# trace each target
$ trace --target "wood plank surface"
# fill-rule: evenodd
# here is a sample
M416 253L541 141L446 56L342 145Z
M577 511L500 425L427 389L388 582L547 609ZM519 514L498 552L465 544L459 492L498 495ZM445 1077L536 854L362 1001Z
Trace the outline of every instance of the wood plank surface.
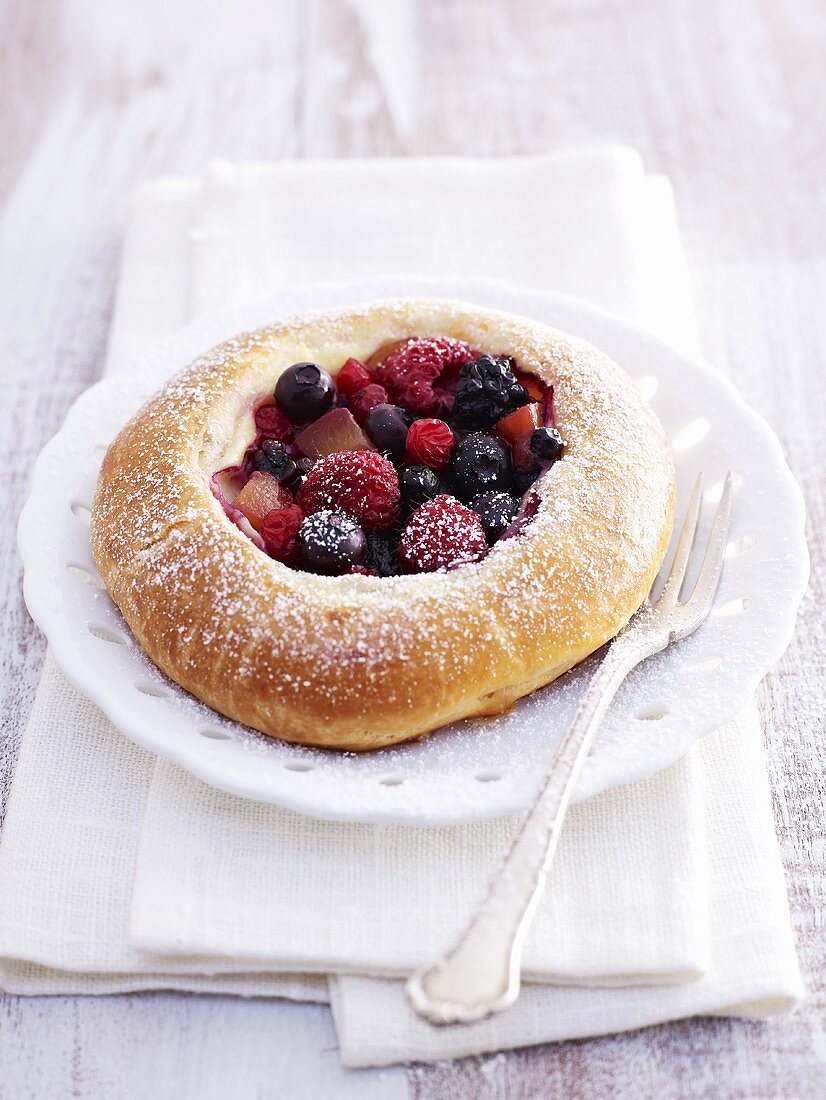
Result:
M129 195L137 180L157 172L197 172L213 154L236 159L441 153L499 155L620 141L638 147L649 169L666 172L674 182L704 348L776 427L807 498L813 573L794 643L759 691L770 771L799 951L811 995L801 1012L776 1022L690 1021L606 1039L561 1044L410 1070L409 1094L417 1100L552 1097L818 1097L826 1092L826 739L824 735L826 489L822 458L826 400L826 140L822 120L826 83L826 6L819 0L469 0L237 0L233 3L110 0L0 0L0 366L3 388L0 452L8 499L0 535L0 805L4 804L42 661L43 642L24 610L13 530L33 459L75 396L100 375ZM214 998L143 995L115 998L0 998L0 1097L280 1096L259 1008L249 1042L240 1042L246 1005Z

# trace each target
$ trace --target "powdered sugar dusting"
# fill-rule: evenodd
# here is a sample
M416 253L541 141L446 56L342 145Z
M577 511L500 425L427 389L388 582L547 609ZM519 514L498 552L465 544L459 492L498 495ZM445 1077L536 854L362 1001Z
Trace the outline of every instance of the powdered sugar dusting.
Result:
M639 603L659 563L672 513L672 476L667 447L655 422L624 375L596 350L528 321L458 303L399 301L296 320L236 337L205 355L175 379L125 428L107 456L94 505L93 544L105 580L130 625L165 670L200 697L257 727L305 740L309 726L319 739L347 744L344 727L371 735L377 744L507 702L542 682L542 675L576 661L609 638ZM555 415L567 445L565 457L537 482L538 513L518 538L498 542L483 561L447 572L405 577L319 577L295 571L267 558L227 518L208 487L213 471L238 461L254 431L251 408L286 364L308 357L332 370L381 343L411 333L450 336L495 354L505 350L555 388Z
M573 799L579 802L606 788L652 774L684 753L697 739L740 712L762 676L787 645L806 572L801 499L773 434L715 370L688 360L642 332L571 300L477 280L457 286L387 278L356 285L298 288L256 306L209 316L133 360L126 378L97 385L82 396L34 467L32 498L21 520L21 551L26 567L26 600L36 620L47 633L58 663L125 733L150 751L170 757L204 781L233 792L324 818L437 824L491 817L524 809L570 715L593 662L587 661L549 687L519 700L507 715L456 723L429 739L366 754L321 751L264 737L218 714L164 678L137 645L109 645L87 631L88 623L107 624L115 634L129 637L121 617L108 597L67 571L67 563L88 563L88 525L79 502L89 502L100 465L99 443L112 438L145 395L204 348L229 334L320 304L335 306L401 294L462 294L468 300L508 308L585 335L630 369L634 377L657 377L656 407L668 433L674 433L693 417L708 416L713 426L701 449L676 455L680 487L687 495L700 461L712 488L730 467L741 472L733 532L736 538L760 529L758 546L726 561L719 603L758 591L760 596L744 614L712 616L695 635L647 663L628 678L606 718ZM668 711L659 721L638 721L638 714ZM768 502L778 523L761 526Z

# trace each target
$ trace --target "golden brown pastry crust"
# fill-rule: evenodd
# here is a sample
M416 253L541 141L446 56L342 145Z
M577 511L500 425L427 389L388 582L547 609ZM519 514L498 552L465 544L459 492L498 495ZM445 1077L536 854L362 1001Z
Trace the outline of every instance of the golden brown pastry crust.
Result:
M268 734L296 742L352 750L368 750L410 739L464 717L500 713L520 697L553 680L614 636L646 596L662 561L671 531L675 498L674 466L661 428L627 376L596 348L531 321L459 302L400 300L333 314L290 320L229 340L177 376L127 424L106 453L92 506L92 548L105 584L142 647L167 675L216 710ZM383 343L411 336L452 336L482 350L515 356L519 366L554 386L555 420L567 444L564 456L538 483L540 510L520 537L496 544L484 561L446 572L394 578L315 576L272 561L228 519L209 487L213 472L239 460L254 435L252 408L256 397L271 393L279 373L293 362L311 358L334 373L350 355L364 359Z

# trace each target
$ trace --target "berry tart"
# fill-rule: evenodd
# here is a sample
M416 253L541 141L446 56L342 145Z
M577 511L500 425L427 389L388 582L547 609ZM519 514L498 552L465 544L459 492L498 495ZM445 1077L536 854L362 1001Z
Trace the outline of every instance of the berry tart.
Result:
M414 738L462 718L497 714L571 668L615 635L643 601L663 560L673 521L675 482L671 456L661 428L627 376L596 348L528 320L458 302L404 300L289 321L236 337L205 355L173 380L126 425L105 455L93 502L92 549L106 586L142 647L167 675L211 707L268 735L308 744L361 752Z

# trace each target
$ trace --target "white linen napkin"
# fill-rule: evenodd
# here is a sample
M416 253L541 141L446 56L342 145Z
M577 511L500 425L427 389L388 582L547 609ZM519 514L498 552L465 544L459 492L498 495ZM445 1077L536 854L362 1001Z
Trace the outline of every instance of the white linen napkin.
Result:
M391 975L404 973L440 942L472 904L506 836L506 822L443 831L317 824L207 789L167 762L158 762L113 732L99 713L68 686L49 660L24 744L0 850L0 985L26 992L147 988L192 988L322 999L324 977L282 973L289 970ZM441 161L380 166L214 167L204 182L166 181L142 192L130 231L109 359L114 369L142 342L182 324L196 307L210 307L239 285L256 298L290 281L401 270L446 274L493 274L588 293L602 305L664 330L667 305L676 342L692 349L691 316L678 320L687 285L667 183L646 181L638 158L628 150L492 164ZM618 984L631 978L648 984L627 992L640 1012L611 1012L608 988L587 992L568 1015L553 1008L560 989L536 988L522 1004L549 997L529 1019L519 1007L463 1040L464 1029L440 1032L430 1047L406 1012L399 983L345 976L333 981L336 1020L350 1065L465 1053L468 1040L479 1050L564 1036L540 1027L547 1016L569 1020L568 1034L589 1034L700 1011L748 1011L754 999L787 1007L801 992L765 787L756 717L726 734L753 763L739 792L763 825L762 857L741 860L763 909L760 933L741 919L750 913L745 889L730 890L708 913L701 771L731 774L723 750L707 765L697 752L656 778L604 795L573 811L551 890L533 933L528 965L535 979ZM714 834L719 856L740 858L749 847L730 821ZM450 219L470 188L487 221ZM318 230L316 214L334 194L338 215ZM430 224L435 245L451 244L451 264L445 267L444 250L418 247ZM400 193L411 198L411 221L391 217ZM485 267L461 228L486 240ZM544 254L542 272L521 265L538 246ZM616 843L636 816L634 847ZM734 931L713 918L722 902ZM720 936L735 943L721 966ZM660 984L694 977L694 983L664 990ZM608 894L603 875L610 866L616 873ZM735 964L750 951L754 956L746 970ZM325 845L338 853L333 875ZM469 864L462 876L455 873L462 853Z
M141 828L156 758L117 733L98 709L68 684L49 654L21 751L0 843L0 988L17 993L100 993L153 988L237 992L232 960L159 958L135 949L129 937L129 914ZM326 980L260 973L243 980L244 994L282 996L302 1000L327 1000Z
M383 1065L397 1062L449 1058L552 1041L624 1031L685 1016L726 1015L763 1018L789 1010L803 993L789 923L785 881L778 856L766 772L760 744L756 707L750 706L739 718L697 746L705 786L709 877L708 892L711 952L705 976L696 981L661 987L639 985L590 989L567 985L526 984L516 1004L504 1013L481 1023L448 1029L433 1028L414 1014L405 999L403 982L351 977L331 979L331 999L343 1063L350 1066ZM548 889L556 889L553 876Z
M391 273L431 276L497 277L522 285L564 292L584 298L655 331L687 353L697 352L697 339L687 271L667 180L646 175L639 155L627 147L496 160L453 158L294 162L276 165L242 165L219 161L208 167L195 235L191 308L194 316L223 304L252 301L287 286Z
M131 940L145 952L168 956L195 955L234 960L236 967L320 973L402 976L410 973L471 908L517 823L511 818L447 828L353 825L317 821L207 787L167 760L157 762L144 819L133 892ZM525 952L525 974L529 979L603 985L668 983L700 978L708 959L705 841L702 790L695 757L688 755L663 777L612 790L573 810L556 857L553 887L540 907Z

